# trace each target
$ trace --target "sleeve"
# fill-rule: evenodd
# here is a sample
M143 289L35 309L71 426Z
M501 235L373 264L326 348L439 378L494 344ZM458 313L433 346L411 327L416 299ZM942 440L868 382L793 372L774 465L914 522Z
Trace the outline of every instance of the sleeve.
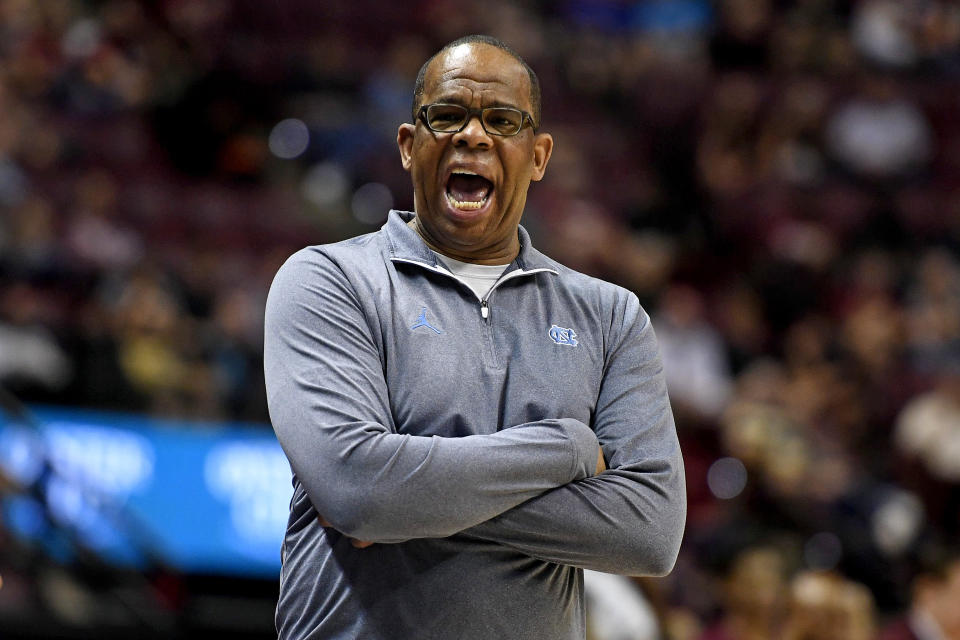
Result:
M508 546L542 560L594 570L627 575L666 575L676 561L686 517L686 497L683 464L655 337L650 321L634 295L629 293L617 314L612 333L622 337L609 348L593 424L608 461L608 471L551 490L462 533Z
M547 490L593 474L599 445L591 428L574 419L541 420L486 435L449 438L396 433L379 352L352 285L338 266L317 249L305 249L289 259L275 277L266 304L264 362L269 412L275 432L297 478L313 505L338 531L355 538L377 542L396 542L419 537L444 537L483 522ZM543 464L529 465L530 458Z

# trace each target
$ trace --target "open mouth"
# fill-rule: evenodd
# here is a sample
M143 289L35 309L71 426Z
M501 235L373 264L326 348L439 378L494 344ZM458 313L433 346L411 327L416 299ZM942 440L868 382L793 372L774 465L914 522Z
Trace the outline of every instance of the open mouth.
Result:
M451 206L461 211L475 211L480 209L485 205L493 191L493 183L484 177L465 170L454 170L449 177L446 186L446 197Z

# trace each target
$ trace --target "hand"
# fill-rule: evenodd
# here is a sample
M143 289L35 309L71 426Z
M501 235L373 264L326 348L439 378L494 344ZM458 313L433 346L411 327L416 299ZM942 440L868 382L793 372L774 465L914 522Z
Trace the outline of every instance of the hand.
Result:
M359 540L353 538L349 538L351 544L354 548L361 549L371 546L376 543L371 541L367 541ZM322 515L318 514L318 520L321 525L326 528L333 528L332 526Z
M593 475L598 475L607 469L602 448L601 446L598 453L598 457L595 474Z
M358 540L350 537L350 542L353 547L359 549L363 549L376 544L372 541L368 541Z

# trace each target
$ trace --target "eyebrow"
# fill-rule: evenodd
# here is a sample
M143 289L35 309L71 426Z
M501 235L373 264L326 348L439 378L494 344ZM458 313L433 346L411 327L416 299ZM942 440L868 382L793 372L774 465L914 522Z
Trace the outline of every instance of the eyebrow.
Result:
M450 95L438 97L433 104L441 103L446 104L453 104L467 108L470 108L456 97ZM480 108L510 108L522 111L526 111L520 107L512 103L497 101Z

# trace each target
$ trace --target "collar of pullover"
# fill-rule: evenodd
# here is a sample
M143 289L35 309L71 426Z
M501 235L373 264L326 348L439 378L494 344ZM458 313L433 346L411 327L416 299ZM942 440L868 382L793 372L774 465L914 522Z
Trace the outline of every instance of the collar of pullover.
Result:
M416 215L408 211L390 210L386 224L382 228L388 240L391 260L420 263L432 269L438 267L438 260L416 231L406 224ZM520 272L546 270L556 274L556 267L542 254L532 247L529 235L523 227L519 226L518 231L520 243L520 250L518 256L507 268L504 273L520 270Z

